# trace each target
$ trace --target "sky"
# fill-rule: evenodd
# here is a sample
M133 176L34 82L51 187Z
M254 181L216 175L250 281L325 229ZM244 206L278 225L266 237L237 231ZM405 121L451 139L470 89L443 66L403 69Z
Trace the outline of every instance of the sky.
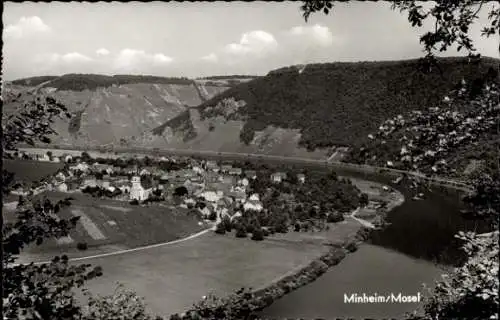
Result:
M424 56L418 38L426 29L412 28L405 15L391 9L388 3L356 2L338 3L331 14L315 13L306 24L299 9L301 2L256 2L152 2L148 3L130 2L95 3L59 2L43 3L25 2L19 3L5 2L3 16L3 78L8 81L25 77L47 75L60 75L68 73L135 74L193 78L202 76L238 74L263 75L271 70L290 65L340 61L367 61L408 59ZM487 56L498 57L498 37L482 38L479 31L487 21L485 13L472 31L472 37L480 53ZM445 55L464 55L455 51Z

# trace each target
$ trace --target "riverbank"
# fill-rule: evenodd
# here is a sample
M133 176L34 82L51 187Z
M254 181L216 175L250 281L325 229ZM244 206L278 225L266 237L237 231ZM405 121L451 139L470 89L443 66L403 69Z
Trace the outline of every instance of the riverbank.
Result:
M331 238L326 237L327 243L330 247L328 252L310 262L310 263L292 273L281 278L272 283L268 286L254 291L255 299L253 303L257 307L256 310L260 311L271 305L275 301L287 294L316 280L332 267L337 265L349 254L357 251L359 245L366 241L370 236L373 224L368 220L356 218L356 215L365 213L366 208L358 208L348 217L357 221L360 225L357 231L347 235L344 241L339 243L339 239L333 242ZM387 203L386 210L382 211L386 213L403 204L405 199L401 192L395 190L390 193L386 192L382 192L384 185L375 182L352 178L351 181L364 193L368 195L369 200L385 200ZM385 213L383 217L375 216L375 220L382 221L385 217Z
M279 299L290 293L315 281L334 266L338 265L347 255L356 251L360 245L368 239L371 233L371 229L348 216L346 217L352 221L345 221L334 225L330 230L316 234L312 233L291 233L269 238L270 240L320 243L328 248L324 253L314 258L307 263L300 266L276 279L267 285L253 290L251 296L240 297L238 300L231 299L227 304L247 304L252 306L254 312L259 312L270 306ZM380 191L377 196L374 190L383 190L383 184L357 179L352 179L353 183L363 192L369 195L369 199L374 198L380 199ZM390 211L404 202L404 197L400 192L396 192L383 194L388 203L387 207ZM363 211L359 207L356 212Z

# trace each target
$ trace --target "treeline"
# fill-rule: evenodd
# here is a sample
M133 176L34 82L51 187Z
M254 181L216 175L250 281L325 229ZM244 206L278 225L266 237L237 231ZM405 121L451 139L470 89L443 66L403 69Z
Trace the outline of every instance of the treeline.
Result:
M11 82L11 83L15 85L30 86L36 86L47 81L49 81L58 78L58 76L35 76L37 77L32 77L15 80Z
M12 82L13 84L28 85L37 85L49 80L53 80L43 87L52 87L61 90L70 90L74 91L93 90L99 87L109 87L115 85L120 85L136 83L150 83L173 84L177 84L186 85L193 84L193 80L183 77L178 78L174 77L164 77L145 75L116 75L110 76L94 74L68 74L58 77L49 76L43 77L37 77L18 80Z
M201 105L200 110L203 115L205 108L216 106L223 99L233 97L237 100L244 100L247 104L237 112L248 119L239 137L247 143L252 139L254 132L271 125L283 128L300 129L302 134L300 144L310 150L333 146L350 146L360 144L370 132L377 128L385 120L412 110L423 110L431 106L438 106L442 104L442 97L464 79L472 79L487 72L489 68L498 68L499 59L483 58L476 62L468 63L462 58L444 58L438 60L438 67L423 69L418 60L382 62L332 63L307 65L300 75L296 67L283 68L228 90Z

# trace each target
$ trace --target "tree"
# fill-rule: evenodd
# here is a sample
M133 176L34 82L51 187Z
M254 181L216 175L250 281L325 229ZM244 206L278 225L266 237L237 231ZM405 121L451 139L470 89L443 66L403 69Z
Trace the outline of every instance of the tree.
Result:
M223 234L222 235L226 233L226 229L223 223L221 222L216 225L215 233L219 234Z
M236 228L236 232L235 236L239 238L243 238L247 237L247 232L245 227L241 225L240 225Z
M21 197L16 210L17 221L2 224L3 235L2 260L3 311L5 319L31 318L54 319L71 319L80 312L80 308L77 304L72 291L73 287L81 287L86 280L101 275L100 268L90 269L90 265L69 266L67 256L56 257L50 262L38 266L21 264L15 264L17 254L21 252L24 247L31 244L42 244L46 238L66 236L71 228L75 226L79 218L74 218L67 220L61 219L56 215L60 209L70 204L69 199L61 200L54 204L48 199L44 201L36 200L31 196ZM23 111L7 117L3 128L2 146L4 151L17 151L17 144L22 143L33 145L37 142L50 143L49 135L56 134L50 126L56 117L65 116L69 118L70 114L64 106L51 97L47 97L44 101L39 98L24 105ZM2 197L10 192L9 183L14 175L3 170L2 179Z
M186 187L185 186L181 186L176 188L175 188L174 192L174 196L178 196L180 197L184 196L188 194L188 191Z
M391 6L392 9L407 13L409 23L414 27L422 27L426 21L433 21L434 29L426 32L420 37L420 41L423 45L426 53L427 61L435 61L433 58L436 51L443 52L455 46L458 52L465 48L471 58L479 57L474 46L470 33L471 27L479 18L479 13L488 6L490 7L488 14L489 25L483 27L481 31L482 36L489 37L493 35L498 34L500 26L500 7L493 2L468 0L458 1L434 1L430 7L425 9L421 1L409 0L402 1L394 1ZM328 15L333 8L335 2L347 2L349 1L314 0L312 1L302 1L301 11L306 22L312 13L321 12Z
M147 313L143 299L137 296L133 291L125 289L125 287L120 283L115 290L114 294L105 296L94 296L89 290L84 290L84 294L89 300L88 305L84 308L81 320L100 320L117 319L117 317L124 320L123 315L128 319L146 320L161 319L160 317L155 318Z
M86 152L82 152L81 156L81 160L84 162L89 162L90 159L91 161L92 157Z
M251 239L255 241L260 241L264 240L264 233L262 229L263 228L257 228L253 231Z
M369 203L369 199L367 194L366 193L362 193L360 196L359 203L360 201L360 206L363 207L367 206Z
M70 197L54 203L48 199L38 199L31 195L20 197L16 212L16 220L4 224L3 215L0 219L2 228L2 244L0 254L2 262L1 279L3 298L2 310L4 319L96 319L92 313L90 317L85 317L84 308L78 303L74 294L75 288L82 288L86 281L102 275L101 267L93 267L89 264L71 265L67 256L55 257L51 262L39 264L16 264L17 255L27 246L32 244L41 245L46 239L67 236L70 230L75 227L79 217L63 220L57 215L60 210L72 204ZM2 150L9 151L2 156L9 158L9 152L15 152L20 142L34 146L36 142L50 143L50 135L57 134L50 126L56 118L62 116L71 117L65 106L49 96L44 99L39 98L25 104L21 112L8 116L3 123L1 134ZM110 319L103 310L112 311L115 318L127 318L130 311L126 306L113 304L102 307L99 312L104 315L103 319ZM14 174L2 169L1 183L3 196L9 194L12 189Z

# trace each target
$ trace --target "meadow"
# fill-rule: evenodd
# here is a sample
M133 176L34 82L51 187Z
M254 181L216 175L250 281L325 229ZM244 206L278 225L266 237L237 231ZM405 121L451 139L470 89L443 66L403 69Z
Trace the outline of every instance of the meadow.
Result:
M3 159L3 169L15 174L15 178L20 181L27 182L27 183L39 180L43 178L54 174L60 169L64 167L64 163L43 162L31 160L17 160Z
M23 259L34 260L44 260L49 259L55 254L64 254L72 258L134 248L171 241L186 237L208 228L208 224L202 223L193 215L189 215L186 209L156 205L143 206L131 205L127 202L105 199L97 199L81 193L74 193L70 194L59 192L46 192L39 195L40 199L47 198L55 201L69 197L73 198L71 206L60 211L58 215L62 218L70 218L74 216L81 216L80 220L70 234L71 239L63 243L54 239L49 239L39 246L29 246L23 254ZM88 246L86 250L77 250L77 243L84 243ZM5 215L6 220L12 219L12 215Z

